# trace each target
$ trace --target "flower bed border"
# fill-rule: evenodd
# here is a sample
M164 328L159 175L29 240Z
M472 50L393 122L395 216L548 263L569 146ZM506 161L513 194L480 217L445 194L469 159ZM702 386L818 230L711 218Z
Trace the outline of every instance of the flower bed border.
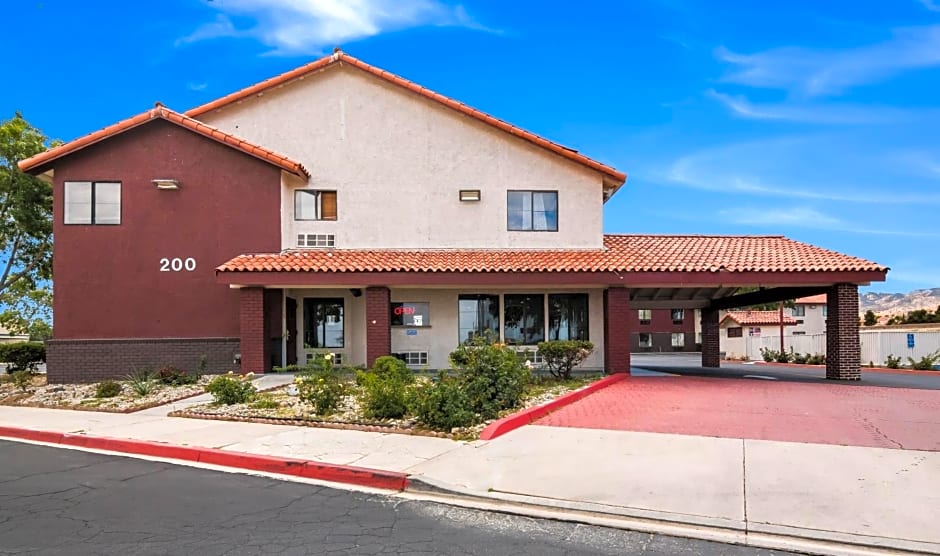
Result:
M188 410L177 410L168 413L167 417L176 417L196 419L267 424L348 430L356 430L366 432L376 432L445 438L457 441L454 434L418 428L403 428L392 425L386 425L375 423L360 423L341 421L329 421L313 419L278 417L255 417L226 415Z
M106 408L82 406L74 406L52 405L37 403L20 404L16 403L6 403L0 402L0 406L37 408L82 411L87 411L122 414L128 414L178 402L187 399L204 394L205 390L166 400L151 402L122 409L118 408Z

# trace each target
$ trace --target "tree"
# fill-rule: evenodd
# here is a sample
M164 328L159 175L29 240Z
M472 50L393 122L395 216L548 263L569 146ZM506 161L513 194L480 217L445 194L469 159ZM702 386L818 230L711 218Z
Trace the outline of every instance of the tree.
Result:
M12 119L0 122L0 309L0 323L12 332L27 333L36 321L48 321L51 296L48 289L51 278L52 218L52 185L42 180L21 172L17 166L18 162L46 150L50 145L41 131L33 127L17 112Z
M863 321L864 326L873 326L877 324L877 318L875 314L872 310L868 310L864 315L864 323Z

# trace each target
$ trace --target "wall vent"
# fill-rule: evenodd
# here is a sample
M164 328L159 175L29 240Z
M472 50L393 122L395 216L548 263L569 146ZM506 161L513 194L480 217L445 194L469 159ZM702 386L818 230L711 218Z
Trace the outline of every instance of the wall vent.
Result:
M297 237L297 247L302 248L331 248L335 247L335 234L299 234Z

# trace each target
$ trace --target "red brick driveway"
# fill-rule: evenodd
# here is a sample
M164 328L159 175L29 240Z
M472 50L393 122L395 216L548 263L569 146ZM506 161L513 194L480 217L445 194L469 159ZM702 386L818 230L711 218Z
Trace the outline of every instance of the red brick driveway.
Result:
M940 451L940 391L849 385L834 383L803 383L750 379L683 377L632 377L601 390L536 421L538 425L588 428L845 445Z

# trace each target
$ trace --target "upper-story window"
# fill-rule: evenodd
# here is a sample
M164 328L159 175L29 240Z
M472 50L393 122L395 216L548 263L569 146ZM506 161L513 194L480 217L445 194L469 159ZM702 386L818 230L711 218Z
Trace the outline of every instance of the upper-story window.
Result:
M336 191L330 191L303 189L295 190L295 220L337 220L337 196Z
M796 305L791 308L791 315L795 317L805 317L805 305Z
M558 191L533 191L511 190L508 194L508 230L513 231L558 231Z
M674 324L681 324L684 320L684 309L671 309L671 317Z
M116 225L121 223L121 182L82 182L64 182L64 224L83 224Z
M652 311L649 309L638 309L638 315L639 321L641 325L646 325L650 324L652 315Z

